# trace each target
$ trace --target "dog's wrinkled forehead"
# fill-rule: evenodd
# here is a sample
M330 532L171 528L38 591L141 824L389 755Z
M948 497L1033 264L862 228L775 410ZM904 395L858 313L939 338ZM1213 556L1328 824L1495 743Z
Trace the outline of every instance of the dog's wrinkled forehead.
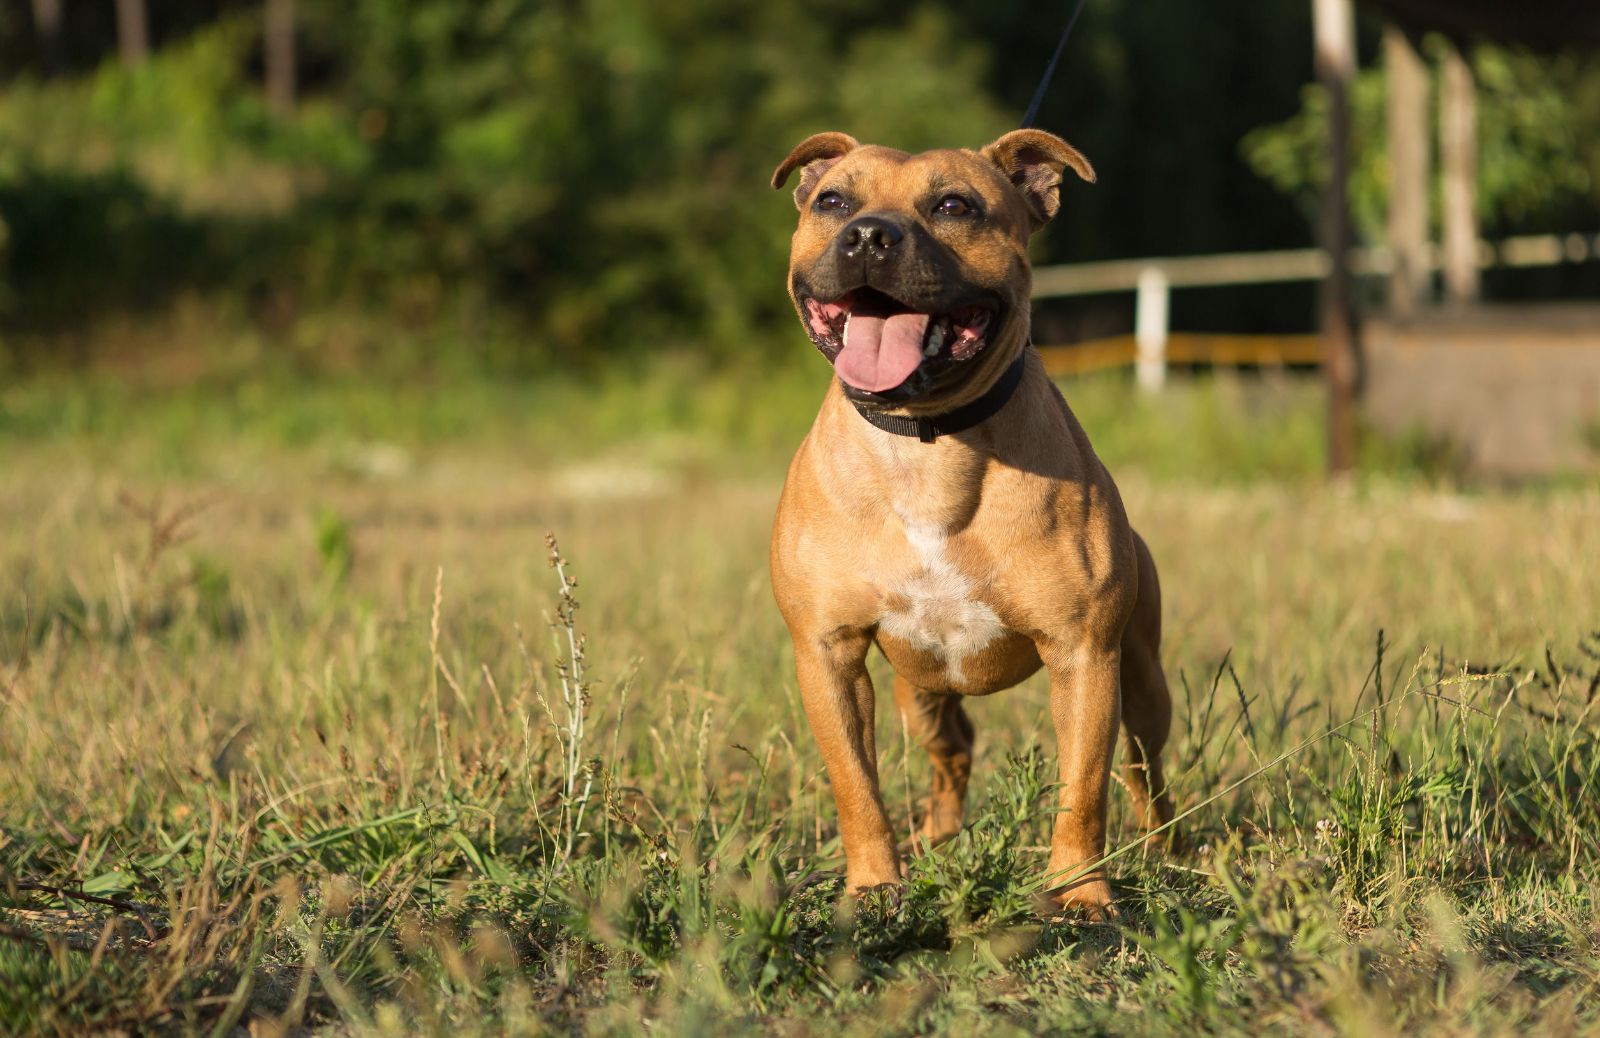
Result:
M919 211L929 203L948 195L965 195L983 203L990 212L1004 212L1010 203L1020 203L999 168L975 153L963 150L943 149L913 154L882 146L863 146L838 159L811 179L808 202L828 191L840 192L856 211L889 210Z
M1090 183L1096 176L1089 161L1065 140L1043 131L1026 129L1009 132L980 150L940 149L914 154L876 145L862 145L845 133L831 132L816 134L800 142L777 167L770 183L780 189L794 172L800 172L793 200L804 215L820 197L836 192L840 198L827 200L836 212L840 202L850 212L874 209L910 209L943 191L983 202L983 208L1006 228L1024 237L1043 226L1059 211L1063 178L1068 169Z
M816 187L857 190L863 195L882 195L884 203L898 203L934 188L976 190L998 202L1006 193L1006 182L997 166L966 150L940 149L913 155L896 149L868 144L842 157L816 179Z

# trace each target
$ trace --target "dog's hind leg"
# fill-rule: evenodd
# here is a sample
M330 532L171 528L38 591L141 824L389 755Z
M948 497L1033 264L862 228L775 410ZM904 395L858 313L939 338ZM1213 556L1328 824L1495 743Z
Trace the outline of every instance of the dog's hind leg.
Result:
M1135 816L1144 828L1151 831L1173 819L1173 808L1164 777L1161 754L1169 736L1172 708L1170 695L1159 657L1161 626L1160 590L1154 561L1143 539L1133 534L1139 570L1138 599L1123 634L1121 660L1122 720L1127 740L1123 774L1134 803ZM1152 845L1173 843L1172 829L1149 837Z
M953 837L961 828L970 773L975 730L961 703L961 695L924 692L897 674L893 685L894 695L909 737L929 753L933 771L932 787L924 805L924 816L916 832L916 842L927 848Z

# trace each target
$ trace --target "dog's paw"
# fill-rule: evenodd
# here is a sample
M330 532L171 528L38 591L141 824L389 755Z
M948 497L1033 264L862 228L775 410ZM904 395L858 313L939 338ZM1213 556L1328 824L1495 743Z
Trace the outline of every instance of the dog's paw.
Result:
M1120 914L1107 881L1101 877L1074 884L1070 889L1055 889L1042 896L1036 908L1040 916L1052 922L1074 922L1105 923L1115 920Z
M862 892L885 886L899 886L905 878L907 873L905 860L893 845L882 848L884 853L862 855L854 860L846 859L846 888L854 897Z
M873 876L847 875L846 888L851 897L861 898L877 891L901 888L904 877L904 866L895 874Z

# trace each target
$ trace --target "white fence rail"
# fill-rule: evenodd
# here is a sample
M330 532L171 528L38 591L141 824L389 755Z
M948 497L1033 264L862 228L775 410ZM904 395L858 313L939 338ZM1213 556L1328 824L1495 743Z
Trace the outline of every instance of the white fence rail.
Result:
M1135 291L1136 372L1139 384L1146 389L1157 390L1165 383L1167 342L1170 336L1170 291L1175 288L1299 282L1324 278L1330 267L1329 257L1317 248L1178 257L1162 257L1040 267L1033 272L1034 299ZM1479 266L1486 269L1548 266L1600 258L1600 235L1572 234L1510 237L1496 242L1479 242ZM1394 263L1387 247L1352 250L1350 267L1359 275L1388 275ZM1430 246L1426 259L1430 271L1441 268L1440 248Z

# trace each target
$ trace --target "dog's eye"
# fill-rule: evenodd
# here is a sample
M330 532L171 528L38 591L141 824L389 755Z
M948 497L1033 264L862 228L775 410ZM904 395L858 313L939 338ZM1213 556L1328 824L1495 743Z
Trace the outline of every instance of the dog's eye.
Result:
M957 195L947 195L937 203L934 210L936 214L956 217L965 216L975 211L973 206L965 199Z
M820 211L831 212L848 212L850 208L848 200L837 191L827 191L818 196L815 203L815 208Z

